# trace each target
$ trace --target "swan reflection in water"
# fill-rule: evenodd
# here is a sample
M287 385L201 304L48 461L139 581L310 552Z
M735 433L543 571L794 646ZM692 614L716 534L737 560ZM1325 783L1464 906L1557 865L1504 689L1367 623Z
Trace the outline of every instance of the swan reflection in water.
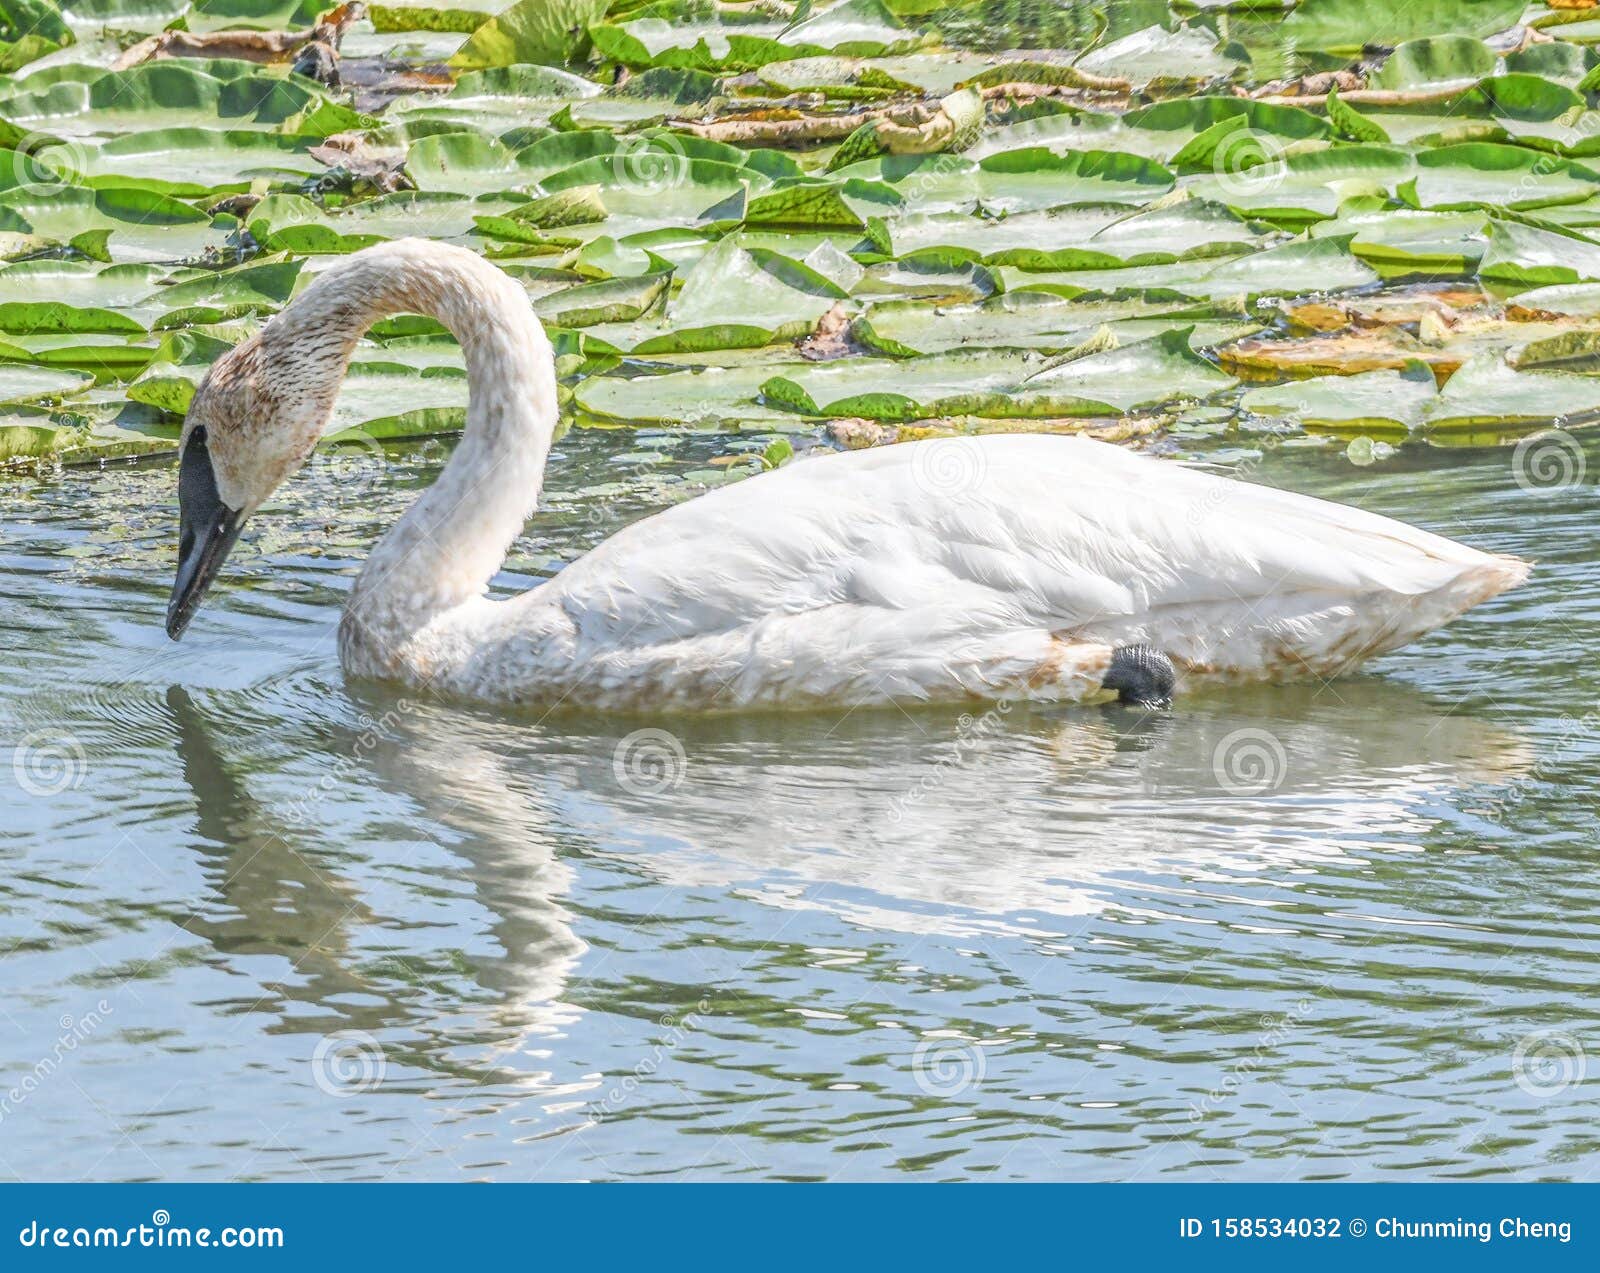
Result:
M1049 711L1016 704L975 712L857 712L840 719L808 714L615 720L552 716L536 724L424 704L405 714L395 746L420 775L433 768L440 786L498 837L538 835L555 826L656 881L686 887L736 887L775 906L827 908L872 929L957 932L1006 924L1014 913L1092 913L1127 872L1188 875L1248 871L1271 876L1427 832L1441 796L1513 782L1534 763L1531 745L1487 721L1451 712L1392 682L1359 678L1328 689L1280 686L1193 699L1181 714L1074 707ZM484 756L471 772L499 771L502 784L470 791L461 756Z
M461 737L425 747L410 733L385 732L405 714L393 713L340 729L333 746L339 783L375 784L416 809L417 818L390 823L388 837L415 841L420 831L453 857L451 876L469 886L490 917L488 932L500 954L475 953L468 966L472 983L451 1019L416 991L416 982L444 965L454 971L459 961L414 948L424 931L409 914L387 918L370 897L392 893L392 871L416 872L400 860L358 863L335 851L317 817L330 811L322 781L284 805L256 796L225 757L212 722L224 713L205 709L181 686L166 694L184 777L197 803L196 831L205 842L214 895L185 920L184 928L210 942L223 955L277 954L290 961L294 975L268 988L273 993L250 1006L281 1013L277 1031L328 1034L352 1029L374 1034L409 1027L424 1037L412 1059L432 1069L426 1038L437 1038L440 1051L476 1036L485 1042L477 1057L459 1068L477 1067L480 1078L525 1083L534 1076L493 1067L559 1030L577 1014L562 1000L567 978L584 949L560 900L571 890L573 875L502 761ZM355 933L375 927L393 928L405 943L382 954L356 940Z
M1485 720L1450 712L1395 683L1355 679L1324 690L1281 686L1194 699L1176 715L1109 709L990 709L987 714L859 712L838 720L805 714L619 721L582 716L517 719L363 690L354 701L364 721L344 740L342 781L384 793L362 805L361 855L331 854L304 812L252 797L219 756L205 710L175 688L169 700L203 838L218 844L210 870L217 897L187 924L223 952L259 950L265 933L305 977L281 988L277 1029L319 1034L347 1027L405 1037L396 1054L426 1069L507 1083L520 1095L580 1095L608 1081L598 1074L554 1076L540 1061L583 1013L584 978L649 976L612 949L599 969L584 969L589 898L578 896L604 870L675 888L726 890L774 909L821 911L868 932L943 936L1058 937L1061 917L1086 917L1155 892L1236 888L1249 879L1292 890L1305 871L1362 865L1362 853L1427 836L1445 802L1514 782L1533 766L1531 746ZM496 954L460 934L459 906L426 924L405 911L462 884L486 914ZM468 983L453 994L418 994L419 972L449 963L421 941L448 947ZM405 862L405 842L443 846L446 863L423 871ZM388 955L373 950L371 928L382 930Z

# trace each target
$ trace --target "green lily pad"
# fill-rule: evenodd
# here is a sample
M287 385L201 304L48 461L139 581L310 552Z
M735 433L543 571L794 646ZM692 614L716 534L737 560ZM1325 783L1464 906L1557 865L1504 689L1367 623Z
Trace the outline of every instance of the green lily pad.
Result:
M1133 154L1089 150L1058 154L1042 146L990 154L975 162L950 154L873 159L837 170L834 176L884 182L903 197L907 211L927 212L984 210L992 215L1096 204L1144 204L1170 191L1175 178L1163 165Z
M1216 35L1202 27L1183 25L1173 30L1154 25L1112 41L1085 54L1076 64L1079 69L1101 76L1125 77L1141 88L1157 81L1204 83L1229 77L1242 68L1242 63L1221 50Z
M811 56L767 63L758 71L761 81L779 93L820 92L828 96L849 99L889 96L902 91L916 91L928 96L941 97L968 83L982 82L986 73L1009 64L1007 59L998 55L952 50L936 53L916 53L893 57L846 57L834 55Z
M369 5L368 16L377 32L447 31L470 35L505 7L503 0L392 0L388 3Z
M1482 212L1429 212L1383 207L1365 209L1347 205L1336 219L1317 223L1309 230L1313 237L1350 236L1351 252L1387 279L1409 275L1456 276L1474 273L1485 250L1488 216Z
M110 254L117 260L170 261L200 256L208 249L220 249L229 231L186 203L143 187L106 185L92 190L75 186L25 187L0 192L0 217L11 212L24 221L34 233L60 244L74 243L97 231L106 231Z
M1185 328L1131 344L1064 362L1017 350L960 350L898 361L852 359L800 369L768 380L761 388L765 401L812 416L855 417L891 421L964 414L1016 418L1076 415L1115 415L1188 397L1204 397L1233 385L1234 379L1191 351Z
M454 239L465 235L485 209L467 197L450 193L403 192L364 200L347 209L330 211L299 195L270 195L250 212L249 233L267 250L309 255L352 252L381 241L415 234L437 239Z
M461 73L451 93L403 98L389 106L387 117L402 121L410 128L426 125L450 131L492 131L500 134L514 128L546 125L557 114L602 93L602 86L571 72L548 66L515 65Z
M1362 195L1389 196L1416 172L1416 160L1402 149L1373 145L1351 145L1252 163L1235 170L1226 169L1197 177L1187 184L1192 194L1226 204L1244 216L1265 216L1292 225L1332 217L1344 201Z
M74 35L56 5L47 0L0 0L0 72L12 72L32 61L56 52L74 43Z
M1600 282L1552 285L1521 292L1515 298L1516 307L1527 311L1577 317L1600 317Z
M407 153L406 171L420 191L477 194L513 189L532 183L532 176L518 168L515 152L497 140L474 132L465 131L431 135L414 142Z
M1479 266L1479 278L1511 289L1600 280L1600 245L1583 238L1570 237L1510 221L1498 221L1489 226L1488 245Z
M1559 371L1530 372L1514 370L1501 359L1486 357L1469 361L1454 374L1424 413L1426 433L1431 437L1463 435L1479 440L1520 436L1545 428L1574 422L1574 417L1600 416L1600 378Z
M77 176L88 179L111 178L116 184L136 183L143 188L183 198L196 198L214 192L247 190L258 180L299 185L307 175L323 172L325 167L307 153L314 140L255 131L232 132L213 129L176 127L142 132L114 139L96 148L75 148Z
M1133 132L1162 135L1170 139L1163 146L1166 155L1179 169L1213 169L1215 145L1195 148L1195 140L1230 120L1286 150L1296 144L1329 139L1332 133L1326 120L1298 107L1256 101L1246 98L1202 95L1167 101L1129 111L1121 119Z
M665 292L671 277L668 272L631 278L619 278L578 285L550 293L535 301L534 310L546 323L561 327L584 327L605 323L636 321L649 310Z
M1318 239L1300 239L1270 249L1216 262L1208 259L1186 260L1165 265L1051 273L1032 273L1002 269L1001 273L1008 291L1047 291L1070 296L1089 291L1166 290L1194 298L1255 297L1341 291L1368 286L1378 281L1378 274L1351 254L1347 236L1329 236Z
M1177 205L1131 214L1117 208L1077 208L1048 213L1025 213L995 221L947 214L887 219L874 229L881 247L891 255L929 264L952 266L978 261L1033 270L1095 269L1170 262L1195 257L1228 255L1243 252L1261 241L1262 236L1235 214L1220 205L1187 200Z
M1370 87L1393 90L1469 85L1495 73L1498 56L1480 40L1468 35L1441 34L1400 42L1370 77Z
M702 351L759 346L808 333L820 317L848 294L840 285L803 262L767 250L746 248L732 235L713 245L685 275L680 290L668 305L665 319L624 329L601 328L595 337L621 350L641 354Z
M355 432L377 439L414 438L459 431L464 424L467 399L466 373L453 367L430 367L419 370L397 364L356 362L344 380L323 435L328 438Z
M17 262L0 270L0 303L7 307L51 304L78 309L97 308L115 310L133 307L158 286L166 272L156 267L142 264L102 265L92 261L50 258ZM9 331L34 329L27 324L2 328ZM115 330L119 328L77 328L77 330Z
M905 358L968 346L988 348L1030 348L1059 353L1079 347L1103 330L1127 342L1152 321L1167 329L1184 320L1206 319L1214 313L1211 306L1177 299L1070 300L1042 293L1019 292L976 304L936 306L913 302L878 303L855 321L853 330L858 340L870 350ZM1199 336L1201 344L1233 339L1262 328L1258 322L1239 323L1236 317Z
M38 90L5 98L2 114L9 121L64 137L83 137L197 125L196 120L209 121L218 129L276 129L322 99L318 86L308 80L289 79L253 68L225 79L180 60L162 60L120 71L109 71L92 80L62 80Z
M591 418L612 423L724 430L794 428L797 422L793 413L759 402L760 386L785 366L766 360L753 364L711 367L640 376L594 376L582 381L574 394L574 407Z
M1278 28L1282 38L1293 47L1347 55L1358 55L1369 42L1395 45L1417 38L1442 35L1481 37L1495 34L1516 25L1524 12L1523 0L1413 0L1408 4L1385 9L1375 23L1375 13L1365 0L1303 0Z
M84 373L55 368L38 367L0 362L0 404L36 403L63 399L82 392L93 383L93 377Z
M1600 188L1600 174L1578 163L1561 160L1510 145L1470 144L1423 150L1415 157L1419 170L1405 192L1417 207L1442 210L1481 207L1537 208L1552 204L1581 202L1594 196Z
M1410 371L1380 370L1349 375L1316 377L1249 391L1241 397L1241 406L1251 413L1295 422L1307 430L1349 437L1364 435L1391 441L1400 440L1419 427L1437 392L1434 376L1425 365L1417 364Z
M714 21L672 22L664 18L648 17L613 25L603 24L590 27L596 47L607 58L630 66L679 67L707 71L754 70L771 62L826 55L873 57L909 52L922 43L923 36L900 27L880 0L849 0L792 26L777 22L743 22L725 25Z
M519 0L477 28L451 60L454 66L470 70L530 63L562 65L576 61L589 45L588 27L604 15L607 0Z

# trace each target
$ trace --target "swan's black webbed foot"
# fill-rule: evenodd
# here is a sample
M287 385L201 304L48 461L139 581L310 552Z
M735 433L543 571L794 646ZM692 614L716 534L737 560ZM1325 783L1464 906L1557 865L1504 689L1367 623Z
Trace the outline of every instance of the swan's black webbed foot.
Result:
M1117 691L1119 704L1157 708L1170 706L1177 676L1173 664L1163 653L1147 645L1120 646L1113 651L1110 663L1102 681L1102 688Z

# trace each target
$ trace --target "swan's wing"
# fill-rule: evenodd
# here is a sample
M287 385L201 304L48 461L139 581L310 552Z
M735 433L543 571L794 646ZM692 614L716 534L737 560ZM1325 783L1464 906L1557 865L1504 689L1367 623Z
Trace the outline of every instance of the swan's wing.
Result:
M802 641L824 641L833 664L854 658L881 673L892 658L920 665L912 678L945 676L953 643L1064 641L1114 644L1146 639L1197 669L1265 674L1272 659L1341 657L1390 648L1522 579L1527 567L1360 510L1202 473L1084 439L1041 434L934 440L801 461L664 511L625 529L529 596L529 603L564 616L576 660L719 639L732 652L764 645L791 660Z

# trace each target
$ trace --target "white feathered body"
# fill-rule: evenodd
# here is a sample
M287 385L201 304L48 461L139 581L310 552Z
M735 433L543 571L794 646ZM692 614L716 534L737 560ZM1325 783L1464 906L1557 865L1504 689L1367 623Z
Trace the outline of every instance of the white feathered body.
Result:
M340 630L340 656L351 675L407 683L491 703L650 711L1085 698L1097 695L1116 647L1148 643L1172 659L1183 681L1331 676L1431 630L1526 577L1527 567L1361 511L1192 470L1084 439L1032 434L950 438L801 460L684 503L630 526L525 596L492 600L486 590L536 504L559 411L553 351L521 285L470 250L423 240L395 240L354 253L323 273L255 336L220 358L190 407L183 446L202 428L219 502L246 517L316 446L360 335L381 317L407 311L439 318L461 341L471 387L463 437L437 479L376 544L349 596Z
M1335 675L1427 632L1524 579L1529 567L1360 510L1201 472L1089 440L1045 435L992 435L928 441L806 459L686 502L630 526L530 593L508 600L475 599L385 643L381 661L357 634L344 642L345 663L356 674L397 676L481 701L621 710L697 710L1094 697L1114 647L1147 642L1172 658L1184 683Z

